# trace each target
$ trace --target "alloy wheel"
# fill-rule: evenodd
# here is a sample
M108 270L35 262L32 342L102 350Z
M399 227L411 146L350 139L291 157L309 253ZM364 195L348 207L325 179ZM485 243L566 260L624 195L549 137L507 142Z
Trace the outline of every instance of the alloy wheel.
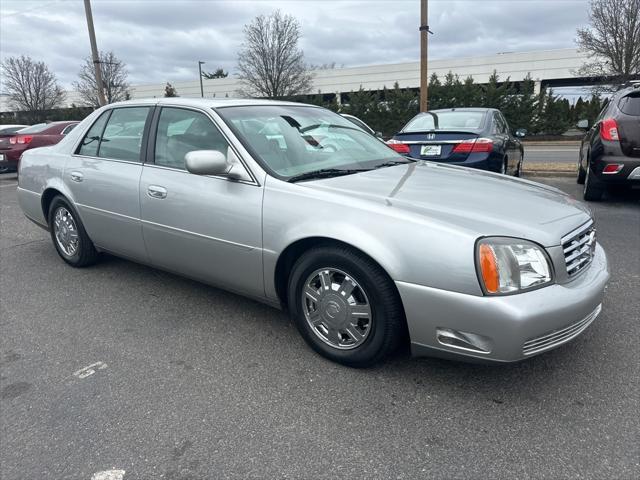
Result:
M325 343L337 349L346 350L355 348L363 344L370 334L372 327L372 310L367 294L361 285L352 277L343 271L333 268L322 268L316 270L308 276L304 284L302 294L302 308L307 322L313 333Z
M58 207L54 215L53 229L57 245L64 254L69 257L73 257L78 250L79 244L79 237L76 223L70 212L64 207Z

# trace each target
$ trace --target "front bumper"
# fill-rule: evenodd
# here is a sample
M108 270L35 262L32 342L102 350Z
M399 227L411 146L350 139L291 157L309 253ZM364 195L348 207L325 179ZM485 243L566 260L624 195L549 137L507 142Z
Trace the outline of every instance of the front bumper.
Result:
M575 278L564 284L557 284L524 293L506 296L477 296L448 291L402 282L396 282L404 307L410 335L413 354L417 356L433 356L473 361L506 362L518 361L554 348L578 336L595 318L599 312L609 274L606 254L598 243L591 265ZM475 345L480 345L481 349L466 348L464 342L447 340L448 332L462 332L465 338Z

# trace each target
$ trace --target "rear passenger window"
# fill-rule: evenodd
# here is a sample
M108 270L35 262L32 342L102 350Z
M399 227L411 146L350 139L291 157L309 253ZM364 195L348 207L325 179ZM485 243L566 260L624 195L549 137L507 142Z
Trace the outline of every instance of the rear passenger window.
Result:
M105 124L111 112L110 111L106 111L98 118L90 128L81 143L78 154L86 156L97 156L98 149Z
M618 106L622 112L628 115L636 116L640 116L640 95L627 95L619 100Z
M149 107L127 107L113 110L105 128L100 143L97 156L104 158L139 162L145 123L149 112Z
M218 150L226 155L228 144L224 137L214 124L205 114L193 110L165 107L161 111L158 122L155 150L155 165L185 169L184 158L187 153L198 150Z

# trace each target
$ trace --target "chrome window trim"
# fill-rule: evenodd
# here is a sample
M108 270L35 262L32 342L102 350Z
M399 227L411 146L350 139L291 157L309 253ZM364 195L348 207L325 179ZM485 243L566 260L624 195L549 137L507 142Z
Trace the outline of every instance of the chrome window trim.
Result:
M78 138L73 146L72 152L76 152L79 148L81 143L88 131L103 114L108 111L113 110L116 108L141 107L145 107L153 108L157 106L157 102L155 103L132 104L122 105L115 105L107 107L103 107L91 113L91 115L96 115L95 119L89 124L87 126L84 130L80 132ZM84 157L86 156L75 154L77 153L71 153L72 156L77 156ZM87 157L90 158L98 158L103 159L103 157Z
M241 183L251 183L260 186L260 184L256 176L249 166L244 158L240 153L236 145L221 127L217 118L212 115L215 111L212 106L210 110L194 106L188 106L171 103L156 104L156 108L178 108L184 110L190 110L205 114L210 119L232 149L242 165L252 180L251 182L241 181ZM174 170L184 171L186 173L190 173L184 169L168 167L158 165L157 167L162 167ZM223 178L229 181L229 177L209 176L213 178ZM156 140L157 132L153 132L154 141ZM145 166L151 165L145 162ZM155 166L155 159L152 165ZM148 134L151 135L152 131Z
M236 183L240 183L252 186L260 186L257 182L253 181L243 180L231 180L228 176L218 175L197 175L201 177L205 177L227 181L232 181ZM188 175L196 175L191 173L186 170L175 167L168 167L168 166L145 163L143 166L146 168L153 168L157 169L174 171Z

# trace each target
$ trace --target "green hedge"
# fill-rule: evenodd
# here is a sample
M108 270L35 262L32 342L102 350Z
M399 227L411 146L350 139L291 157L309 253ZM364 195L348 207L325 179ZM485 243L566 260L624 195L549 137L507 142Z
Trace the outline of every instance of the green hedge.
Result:
M522 81L516 84L508 80L500 82L498 75L494 72L487 84L476 84L471 76L463 80L451 73L447 74L442 81L434 73L430 78L428 96L430 110L445 108L478 107L498 108L502 111L513 130L523 128L533 135L558 136L573 126L581 119L586 118L593 122L602 107L601 97L594 96L587 100L579 98L575 105L570 105L569 101L558 97L550 90L542 89L538 95L534 94L534 81L528 76ZM290 99L324 106L333 110L354 115L361 119L375 130L382 132L385 137L390 137L402 128L419 110L419 91L415 89L402 89L396 83L392 89L385 88L381 91L367 91L363 89L345 95L341 106L334 98L330 99L326 96L318 95L294 97Z

